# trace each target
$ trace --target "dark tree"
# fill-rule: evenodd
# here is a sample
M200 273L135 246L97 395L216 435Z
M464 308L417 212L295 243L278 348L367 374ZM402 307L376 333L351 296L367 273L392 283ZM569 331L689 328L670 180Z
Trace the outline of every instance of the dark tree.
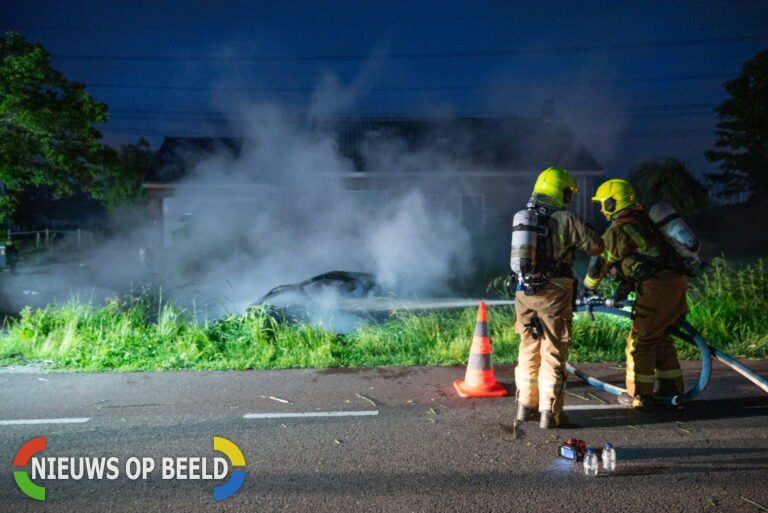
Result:
M0 181L6 186L6 192L0 199L0 223L9 221L17 205L17 195L29 186L52 185L56 198L72 194L77 186L97 197L100 192L100 183L97 179L106 150L100 143L101 135L94 125L107 121L107 106L89 97L83 84L72 82L64 78L61 73L50 66L50 55L38 44L28 42L19 34L10 31L0 41Z
M154 155L150 148L149 142L141 137L136 144L122 145L120 151L111 156L105 168L104 178L105 188L104 196L105 206L108 212L113 213L117 209L124 206L144 206L147 195L142 183L144 178L150 169Z
M725 83L725 88L731 97L716 109L720 119L717 132L718 139L714 145L719 149L706 152L706 159L720 162L721 172L706 175L709 179L723 187L719 195L728 196L742 191L763 192L768 188L768 50L764 50L752 59L745 62L742 67L742 74L734 80Z
M689 214L699 212L707 208L711 203L707 190L687 169L683 163L673 158L658 162L643 162L630 169L627 176L627 180L636 190L639 202L649 209L653 204L663 201L668 203L674 207L682 214Z

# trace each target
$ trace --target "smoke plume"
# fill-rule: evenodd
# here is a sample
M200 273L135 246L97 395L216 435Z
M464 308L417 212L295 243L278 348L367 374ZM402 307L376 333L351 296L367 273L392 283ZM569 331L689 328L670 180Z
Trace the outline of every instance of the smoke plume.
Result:
M327 106L311 106L306 117L273 104L255 103L241 106L240 130L244 140L242 151L236 158L218 155L200 162L166 202L165 263L167 278L175 283L194 283L198 293L206 297L222 297L238 312L275 285L294 282L331 270L374 273L381 288L397 294L425 296L448 293L448 283L455 277L470 271L472 258L469 232L461 224L456 209L444 209L435 198L455 192L436 189L431 177L436 169L441 173L457 173L463 163L453 162L428 149L409 154L400 141L373 132L361 146L368 173L396 176L409 173L408 186L392 195L391 191L349 190L356 170L351 160L340 153L337 139L331 127L338 112Z

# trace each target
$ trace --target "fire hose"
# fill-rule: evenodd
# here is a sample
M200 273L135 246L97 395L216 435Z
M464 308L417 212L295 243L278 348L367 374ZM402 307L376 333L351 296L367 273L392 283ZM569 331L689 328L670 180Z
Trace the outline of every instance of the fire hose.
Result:
M716 359L744 377L768 393L768 381L728 355L708 345L700 334L690 323L683 321L674 327L671 335L699 348L702 359L702 369L698 382L689 390L668 400L670 404L677 405L692 400L703 391L707 384L710 376L710 358ZM622 309L632 305L631 301L620 302L609 299L590 298L584 301L576 300L576 311L585 311L592 321L594 312L611 314L631 319L631 312ZM615 395L626 393L625 389L604 382L576 368L566 361L566 369L571 373L591 385ZM477 304L477 300L450 300L423 306L425 307L454 308L473 306ZM514 300L484 300L488 306L505 306L514 305ZM399 309L415 309L406 304L398 305ZM393 305L386 304L379 306L391 310ZM365 310L371 310L367 305Z
M729 356L708 345L694 327L685 320L673 326L670 332L671 335L697 347L701 354L702 366L700 375L696 384L683 393L668 399L668 403L672 405L680 405L693 399L704 390L709 380L710 374L710 358L715 358L746 378L768 393L768 381L763 378ZM620 302L609 299L587 298L589 299L576 301L576 311L585 311L591 320L594 320L593 312L605 313L630 318L632 313L622 308L626 306L631 306L632 302ZM565 369L587 383L607 392L617 395L626 394L626 390L620 387L606 383L576 368L567 361Z

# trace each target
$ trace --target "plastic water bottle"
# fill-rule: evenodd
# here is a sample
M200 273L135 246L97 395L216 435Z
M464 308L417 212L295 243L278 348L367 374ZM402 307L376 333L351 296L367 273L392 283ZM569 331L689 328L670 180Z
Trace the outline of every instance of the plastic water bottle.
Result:
M609 472L613 472L615 470L616 462L616 453L611 443L606 443L606 444L602 452L602 465L603 469Z
M587 452L585 456L583 461L585 474L590 477L594 477L598 475L598 463L597 456L594 452L594 449L587 449Z

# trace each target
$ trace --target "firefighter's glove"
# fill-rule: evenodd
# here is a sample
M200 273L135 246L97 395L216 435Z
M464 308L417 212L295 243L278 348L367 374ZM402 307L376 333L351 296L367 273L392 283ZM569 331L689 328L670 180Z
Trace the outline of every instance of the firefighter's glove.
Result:
M613 300L616 302L620 302L625 300L630 292L634 291L634 285L631 281L625 280L621 280L613 296Z

